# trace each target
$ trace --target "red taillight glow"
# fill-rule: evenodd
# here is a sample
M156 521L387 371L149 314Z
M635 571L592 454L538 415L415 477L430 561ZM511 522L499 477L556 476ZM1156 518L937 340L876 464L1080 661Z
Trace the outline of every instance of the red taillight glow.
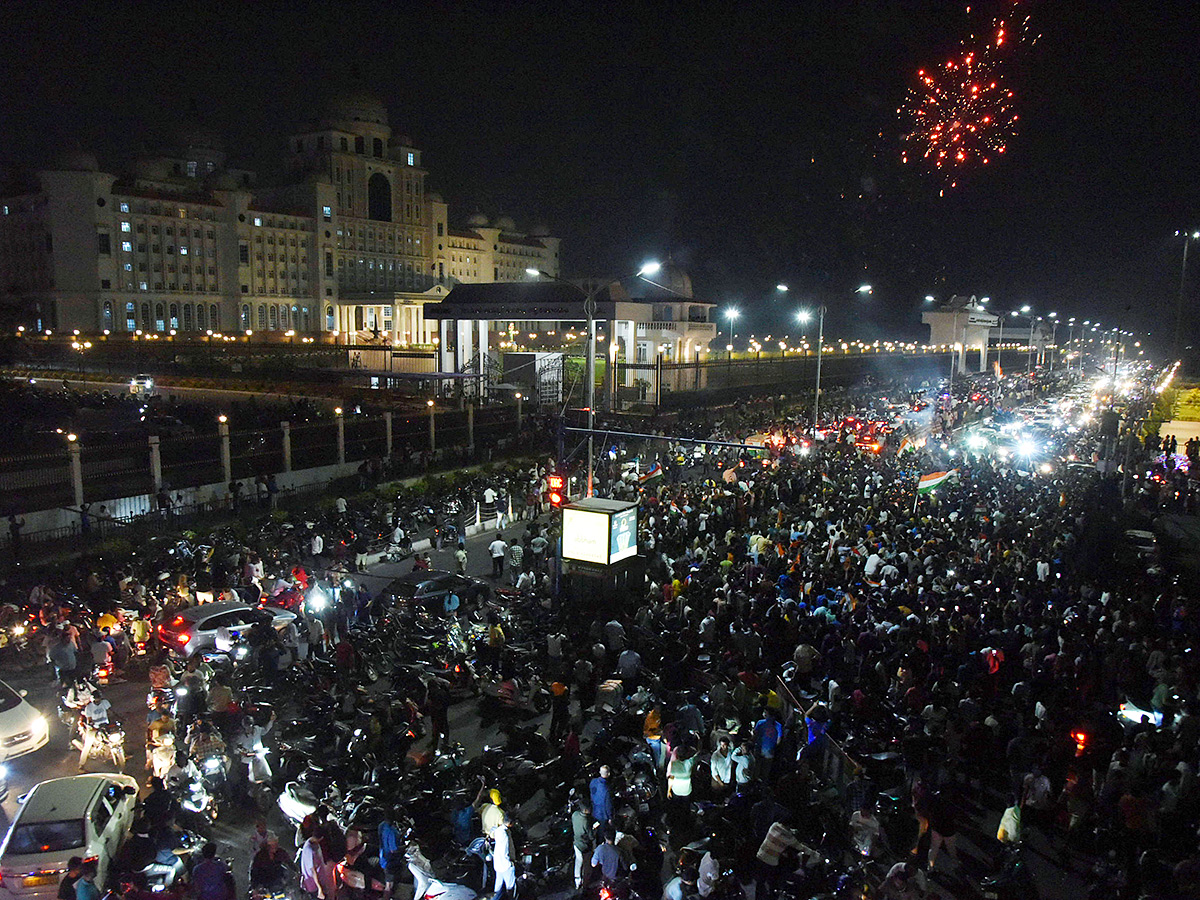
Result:
M182 645L186 645L190 640L190 634L183 633L176 636L176 640Z

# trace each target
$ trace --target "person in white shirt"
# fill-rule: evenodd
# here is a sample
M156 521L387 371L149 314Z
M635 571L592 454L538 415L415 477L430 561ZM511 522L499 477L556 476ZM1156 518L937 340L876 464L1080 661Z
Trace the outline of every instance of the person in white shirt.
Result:
M501 900L506 890L511 894L515 889L516 883L515 868L511 855L511 840L508 829L509 819L507 814L503 814L500 824L493 828L490 835L494 843L492 858L495 875L493 900Z
M111 703L99 694L95 694L83 709L82 714L81 732L82 740L78 767L80 771L84 771L86 763L96 743L104 739L99 730L109 724L109 711L111 707Z
M707 898L713 893L720 875L720 864L709 849L704 855L699 863L697 886L700 897Z
M331 870L326 864L318 837L314 836L309 837L302 846L300 856L300 879L302 889L312 898L319 900L332 900L336 895L336 890L329 877Z
M494 578L500 579L503 575L505 557L508 547L501 533L497 532L495 539L489 544L488 549L492 559L493 569L492 574Z
M871 806L868 802L864 802L861 809L854 812L850 818L849 824L853 843L858 853L865 857L876 857L882 849L882 827Z

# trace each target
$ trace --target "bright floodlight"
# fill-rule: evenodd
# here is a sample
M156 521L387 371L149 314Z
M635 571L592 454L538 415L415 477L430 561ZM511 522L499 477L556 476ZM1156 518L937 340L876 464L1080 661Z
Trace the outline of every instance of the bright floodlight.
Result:
M656 275L661 269L661 264L657 261L649 261L644 263L638 274L643 276Z
M869 284L863 284L855 291L858 293L868 294L872 293L872 286Z
M925 299L926 302L934 302L935 298L933 295L926 295L924 299Z
M974 434L967 438L967 442L969 448L977 451L982 450L987 447L987 441L985 437L979 434Z
M1034 442L1026 439L1019 442L1017 446L1017 450L1019 454L1025 457L1031 457L1036 451L1036 446Z
M736 308L730 309L725 312L726 317L731 320L736 320L740 314L738 310Z
M1031 308L1027 303L1020 308L1020 312L1027 314L1030 312Z
M788 285L782 283L776 284L776 289L778 292L785 293L789 291Z
M536 277L540 275L540 270L530 267L525 269L525 274Z
M797 319L802 324L808 324L812 318L812 314L807 310L801 310L797 312Z

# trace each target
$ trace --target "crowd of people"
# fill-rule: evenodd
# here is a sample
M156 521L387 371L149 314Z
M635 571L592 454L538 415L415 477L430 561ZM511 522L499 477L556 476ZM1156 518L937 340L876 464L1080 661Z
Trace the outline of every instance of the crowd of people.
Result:
M669 900L814 891L862 877L880 882L884 897L918 897L940 885L953 897L1020 858L1012 849L1029 843L1088 883L1095 860L1110 856L1124 894L1200 888L1197 690L1191 598L1179 582L1117 553L1123 519L1119 481L1056 463L1049 472L942 444L873 454L833 435L803 455L794 451L804 422L783 403L740 409L704 426L706 436L734 440L761 431L782 438L767 460L728 450L672 460L667 478L625 482L638 502L645 591L569 590L557 596L546 555L553 536L537 524L544 498L540 472L489 489L483 504L530 518L524 538L487 537L495 584L513 586L539 610L526 624L551 696L546 735L576 784L568 834L576 889L630 881ZM398 881L406 858L427 874L433 867L395 831L347 835L331 818L317 815L301 831L300 873L304 889L325 900L340 891L332 865L361 843L371 843ZM344 688L361 674L351 622L381 614L367 587L339 588L327 615L307 617L286 653L298 659L302 643L338 662ZM494 782L459 819L462 841L489 838L496 895L518 892L519 853L510 830L524 812L501 803L508 785ZM482 677L494 675L502 700L530 691L530 674L508 650L502 620L492 613L474 661ZM449 694L428 684L408 704L434 721L433 738L443 740ZM324 549L313 542L273 586L317 583ZM1058 460L1089 457L1097 435L1087 429L1058 439ZM926 495L915 493L919 475L952 467L957 475ZM465 598L436 612L450 620L481 611ZM233 580L264 582L249 555ZM172 603L196 602L198 585L179 584ZM612 494L620 475L615 465L599 478ZM322 583L344 586L349 566ZM983 855L961 852L960 833Z

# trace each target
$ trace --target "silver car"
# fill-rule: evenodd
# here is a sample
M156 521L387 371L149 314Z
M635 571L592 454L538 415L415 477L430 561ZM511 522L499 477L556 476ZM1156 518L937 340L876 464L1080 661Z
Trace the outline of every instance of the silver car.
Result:
M221 601L185 608L170 621L158 626L158 638L172 653L187 658L199 652L229 650L227 646L218 646L218 637L235 642L247 634L254 625L269 621L276 630L281 630L297 618L294 613L277 607L258 606L240 601Z

